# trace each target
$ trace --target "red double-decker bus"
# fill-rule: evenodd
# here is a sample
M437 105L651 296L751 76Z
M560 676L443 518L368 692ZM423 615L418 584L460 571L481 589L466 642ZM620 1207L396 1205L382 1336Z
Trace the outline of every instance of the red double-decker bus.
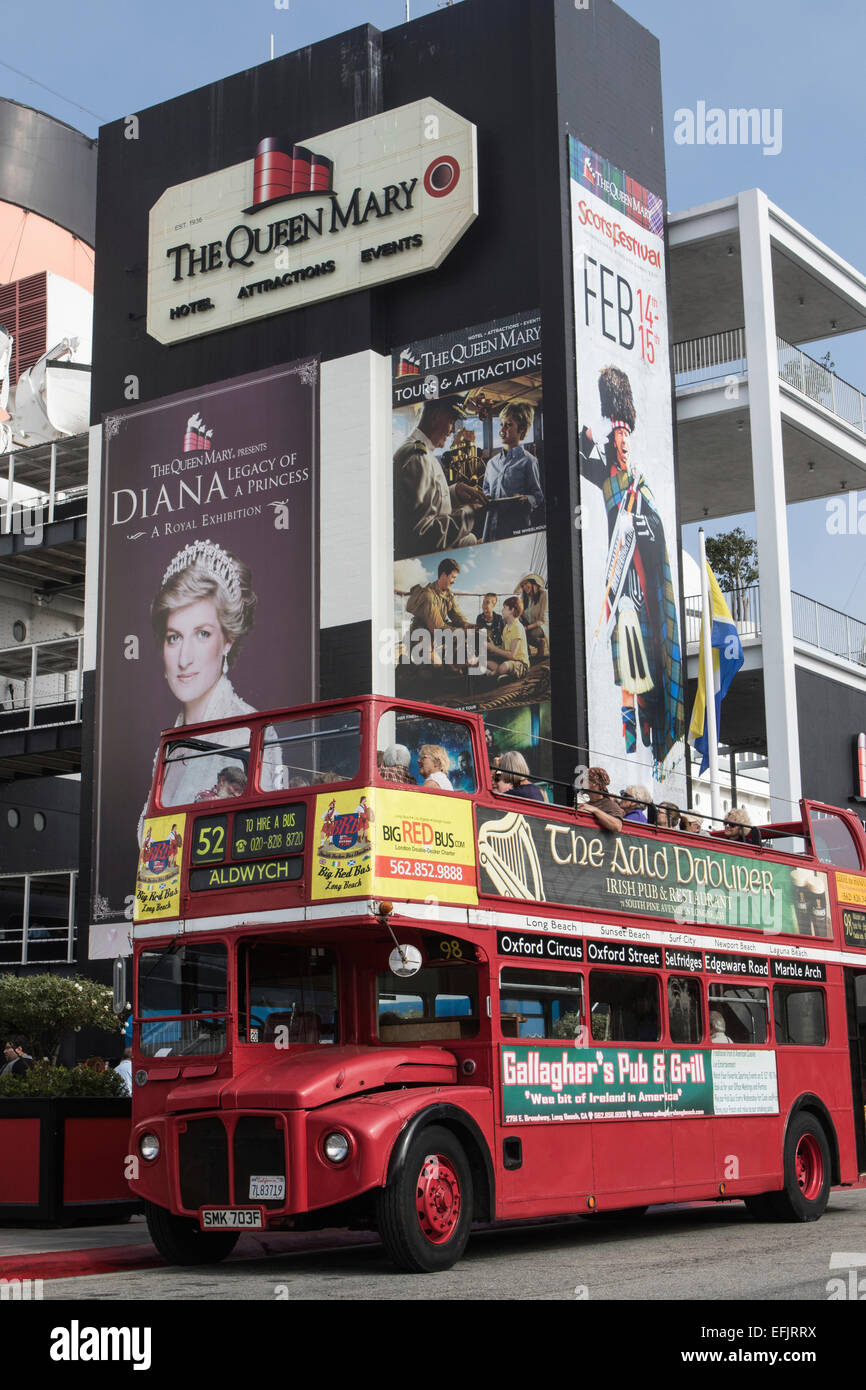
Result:
M808 1221L821 1217L832 1185L857 1186L866 1170L866 835L851 813L803 800L798 821L761 827L748 844L626 821L621 834L602 828L586 809L531 799L530 784L492 778L481 717L383 698L365 697L165 732L143 832L136 896L132 1190L145 1200L153 1242L172 1263L207 1263L224 1257L243 1230L365 1226L377 1229L391 1258L406 1271L438 1271L460 1258L473 1222L645 1208L648 1204L741 1198L756 1217Z

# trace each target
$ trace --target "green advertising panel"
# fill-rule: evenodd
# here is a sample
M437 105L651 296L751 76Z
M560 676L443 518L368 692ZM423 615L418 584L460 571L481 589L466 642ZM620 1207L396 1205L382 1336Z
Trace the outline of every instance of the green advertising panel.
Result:
M590 1048L518 1044L501 1046L501 1071L504 1123L526 1123L681 1116L778 1114L775 1056L773 1051L640 1048Z
M582 821L554 821L515 810L506 812L478 807L478 860L481 871L480 892L494 895L665 918L681 924L704 923L826 938L832 935L825 873L730 851L721 842L702 836L682 837L680 844L646 835L614 834Z

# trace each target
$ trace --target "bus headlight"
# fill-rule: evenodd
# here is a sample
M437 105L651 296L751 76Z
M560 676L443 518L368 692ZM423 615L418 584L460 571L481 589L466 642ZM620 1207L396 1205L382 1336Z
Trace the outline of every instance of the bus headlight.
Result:
M327 1159L338 1166L348 1157L350 1150L350 1143L345 1134L336 1131L328 1134L325 1138L323 1144L323 1151Z
M139 1138L138 1145L139 1152L145 1161L152 1162L159 1156L160 1148L160 1144L158 1138L154 1135L150 1133L145 1133Z

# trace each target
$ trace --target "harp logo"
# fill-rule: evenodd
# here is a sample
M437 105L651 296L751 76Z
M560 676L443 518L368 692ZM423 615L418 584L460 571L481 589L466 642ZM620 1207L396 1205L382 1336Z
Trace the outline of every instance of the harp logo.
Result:
M499 820L486 822L478 831L478 847L479 863L491 880L496 891L504 896L529 899L541 902L546 900L541 865L530 827L524 816L515 812L510 812Z

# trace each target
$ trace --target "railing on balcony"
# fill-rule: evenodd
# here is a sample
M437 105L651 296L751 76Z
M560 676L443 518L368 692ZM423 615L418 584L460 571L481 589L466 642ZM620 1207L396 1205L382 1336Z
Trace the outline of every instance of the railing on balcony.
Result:
M866 666L866 623L792 591L792 601L794 636L816 647L860 665Z
M738 632L741 638L759 636L761 631L760 612L760 594L758 585L753 585L725 594L725 598L737 626ZM701 596L699 595L684 598L686 646L699 644L701 628Z
M777 336L778 373L781 380L862 432L866 434L866 395L800 349ZM736 328L673 344L672 355L675 385L679 389L748 374L744 328Z
M859 665L866 666L866 623L800 594L792 591L793 637L798 640ZM725 597L741 638L761 636L760 592L757 585L726 594ZM700 641L701 619L701 599L699 595L684 598L686 647L697 647Z
M0 875L0 965L41 964L71 962L75 959L75 902L77 875L75 871Z
M78 722L81 717L83 648L83 634L0 649L0 729L41 727L48 724Z
M673 366L676 387L681 388L721 379L730 376L743 376L747 374L747 363L744 328L740 327L674 344L672 348Z
M780 379L862 432L866 432L866 413L864 409L866 398L859 390L842 379L824 365L781 338L777 338Z

